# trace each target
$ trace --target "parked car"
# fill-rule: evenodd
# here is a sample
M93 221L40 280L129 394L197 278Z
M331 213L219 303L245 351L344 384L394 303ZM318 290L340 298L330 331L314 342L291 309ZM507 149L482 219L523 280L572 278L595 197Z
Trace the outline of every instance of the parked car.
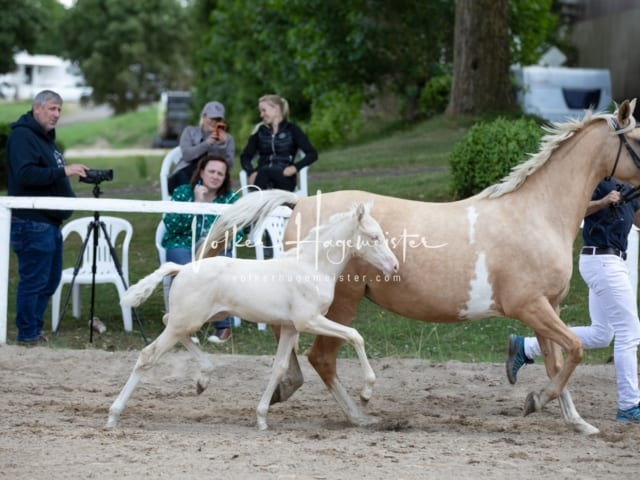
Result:
M153 140L152 148L172 148L178 145L181 133L186 126L190 124L191 106L191 96L190 92L180 91L170 91L162 93L159 105L159 123L158 136Z

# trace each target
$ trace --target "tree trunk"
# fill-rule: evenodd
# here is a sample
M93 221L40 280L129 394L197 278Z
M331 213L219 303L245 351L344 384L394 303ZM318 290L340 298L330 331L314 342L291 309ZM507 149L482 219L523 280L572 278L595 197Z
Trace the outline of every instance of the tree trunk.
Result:
M509 74L510 60L509 45L508 0L456 0L453 78L450 99L447 109L447 114L477 114L508 109L514 105Z

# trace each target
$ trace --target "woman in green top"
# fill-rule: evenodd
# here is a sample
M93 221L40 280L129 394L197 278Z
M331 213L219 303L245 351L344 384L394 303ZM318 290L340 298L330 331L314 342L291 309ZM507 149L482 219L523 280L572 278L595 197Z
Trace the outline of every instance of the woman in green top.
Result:
M172 201L223 203L227 204L235 202L238 198L237 194L231 190L231 181L228 166L224 159L214 156L206 156L199 160L197 168L189 184L180 185L172 192ZM166 261L183 265L192 261L192 253L200 240L204 238L216 218L216 215L199 215L171 213L165 215L163 219L166 228L166 232L162 241L162 245L166 250ZM228 317L215 323L215 333L207 339L214 343L222 343L231 337L231 328L233 321L233 317ZM223 255L231 256L232 249L231 245Z

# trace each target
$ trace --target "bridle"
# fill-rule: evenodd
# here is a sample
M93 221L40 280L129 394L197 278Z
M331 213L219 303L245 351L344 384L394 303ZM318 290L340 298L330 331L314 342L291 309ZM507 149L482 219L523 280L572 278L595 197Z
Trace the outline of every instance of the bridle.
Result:
M634 162L637 168L640 169L640 157L629 143L625 136L625 132L628 131L628 127L626 128L619 128L616 121L614 119L613 123L615 127L616 133L620 141L618 150L615 161L613 166L612 171L608 178L613 177L618 164L623 145L624 146Z
M635 123L624 128L620 128L615 120L612 121L615 128L615 132L618 137L620 142L616 157L611 174L604 179L608 180L612 178L617 167L623 146L624 146L638 169L640 169L640 157L629 143L624 134L631 129L635 128ZM622 195L620 201L610 205L612 214L620 206L640 197L640 185L626 190ZM616 190L622 192L623 188L623 184L618 184ZM604 220L604 216L591 228L593 229L597 225Z

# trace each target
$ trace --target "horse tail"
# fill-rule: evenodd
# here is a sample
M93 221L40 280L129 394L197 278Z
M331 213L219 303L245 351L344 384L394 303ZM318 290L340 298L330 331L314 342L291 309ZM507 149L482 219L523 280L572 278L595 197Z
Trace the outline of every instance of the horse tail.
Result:
M250 224L259 224L263 221L278 207L285 204L295 206L300 197L293 192L282 190L274 189L272 190L263 190L245 195L239 200L231 205L216 219L206 237L202 247L195 257L199 259L209 256L212 250L218 251L220 242L233 242L235 233Z
M136 307L143 303L152 293L159 282L167 275L173 275L179 272L185 266L169 262L163 264L156 270L139 281L134 285L129 287L122 297L120 303L123 307Z

